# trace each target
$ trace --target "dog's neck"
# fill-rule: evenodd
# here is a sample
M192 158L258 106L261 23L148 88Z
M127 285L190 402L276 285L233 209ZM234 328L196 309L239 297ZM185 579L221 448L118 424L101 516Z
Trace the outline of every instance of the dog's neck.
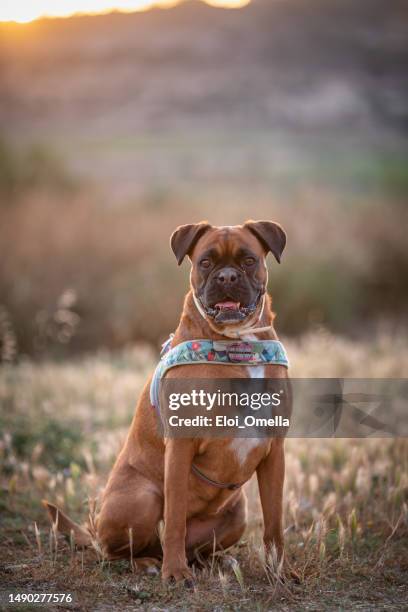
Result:
M225 340L226 336L213 329L207 320L199 311L196 305L191 289L186 296L182 315L178 326L175 333L175 343L196 339L204 339ZM269 295L265 295L265 300L263 309L260 317L256 324L257 328L269 327L269 329L256 335L258 339L277 339L275 331L273 327L274 315L271 309L271 299ZM250 339L252 333L250 329L242 337L242 339Z

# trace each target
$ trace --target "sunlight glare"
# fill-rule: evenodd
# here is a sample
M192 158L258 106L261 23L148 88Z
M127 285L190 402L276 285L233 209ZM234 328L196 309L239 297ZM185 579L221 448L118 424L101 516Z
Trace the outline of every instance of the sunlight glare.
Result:
M218 7L231 8L241 8L249 4L251 0L204 0L206 3L212 6Z
M41 17L66 17L78 13L92 14L105 13L113 11L129 12L146 10L154 6L159 6L164 8L173 6L181 0L116 0L72 0L6 0L0 3L0 21L14 21L20 23L26 23ZM239 8L244 6L250 2L250 0L203 0L213 6L232 8Z

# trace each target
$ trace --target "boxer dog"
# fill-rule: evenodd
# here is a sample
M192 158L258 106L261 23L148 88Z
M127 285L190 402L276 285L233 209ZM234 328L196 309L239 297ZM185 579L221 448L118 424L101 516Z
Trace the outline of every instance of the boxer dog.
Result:
M226 549L239 541L246 527L246 498L242 487L221 483L245 483L256 471L264 522L264 543L267 550L275 549L280 560L283 555L282 500L284 477L284 438L242 439L197 438L191 439L173 439L161 437L158 432L157 415L151 404L148 380L139 400L127 439L114 465L102 498L101 508L93 532L74 523L53 505L44 502L52 518L62 532L73 532L78 545L88 545L95 537L108 560L131 556L136 567L145 567L162 557L162 577L164 581L192 580L189 564L198 548L202 555L211 553L216 549ZM239 335L244 339L277 339L274 329L270 297L266 294L267 276L266 256L270 251L279 263L286 241L285 232L279 224L268 221L248 221L240 226L215 227L205 222L178 227L171 237L171 247L180 266L187 255L191 262L191 287L185 299L183 311L171 345L194 339L222 340ZM167 371L167 378L210 378L287 377L287 369L281 365L250 366L217 364L180 365ZM192 469L193 462L206 477L200 478ZM159 539L159 524L163 519L164 528Z

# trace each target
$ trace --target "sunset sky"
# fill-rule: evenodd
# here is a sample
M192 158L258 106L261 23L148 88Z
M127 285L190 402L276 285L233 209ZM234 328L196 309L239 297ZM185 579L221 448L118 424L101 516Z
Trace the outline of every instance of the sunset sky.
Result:
M154 5L158 6L167 7L177 4L180 0L68 0L2 0L0 3L0 21L16 21L22 23L31 21L39 17L48 16L68 16L77 13L95 13L108 12L114 10L118 10L128 12L147 9ZM216 6L220 6L234 8L238 8L248 4L250 0L204 0L209 4Z

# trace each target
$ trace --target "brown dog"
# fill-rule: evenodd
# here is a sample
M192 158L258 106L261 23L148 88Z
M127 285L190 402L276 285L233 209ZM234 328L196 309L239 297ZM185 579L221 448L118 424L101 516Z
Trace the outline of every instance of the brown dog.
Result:
M158 434L156 414L149 400L149 381L142 392L126 442L112 470L103 497L96 528L97 538L107 558L129 557L131 544L133 560L141 566L152 558L163 557L162 576L164 580L192 578L187 561L192 560L197 549L203 554L212 552L215 548L224 549L238 542L246 527L246 498L242 488L215 486L192 471L192 463L214 483L244 483L256 470L264 521L264 541L267 548L275 546L280 558L283 554L282 497L284 477L284 438L244 439L163 439ZM186 255L191 259L191 289L186 298L180 322L172 342L172 346L188 340L204 338L221 340L235 335L238 330L244 339L256 331L258 339L276 339L270 298L266 294L267 277L266 256L271 251L279 263L286 241L285 233L278 224L266 221L254 222L250 221L241 226L213 227L206 222L178 227L171 238L171 246L180 265ZM166 378L242 378L254 376L250 366L213 364L180 365L167 371ZM85 544L91 540L89 534L60 513L58 526L63 532L74 528L77 542ZM287 368L277 365L257 366L255 376L272 378L287 377ZM158 524L164 519L164 536L159 541ZM48 508L55 520L55 508L48 504Z

